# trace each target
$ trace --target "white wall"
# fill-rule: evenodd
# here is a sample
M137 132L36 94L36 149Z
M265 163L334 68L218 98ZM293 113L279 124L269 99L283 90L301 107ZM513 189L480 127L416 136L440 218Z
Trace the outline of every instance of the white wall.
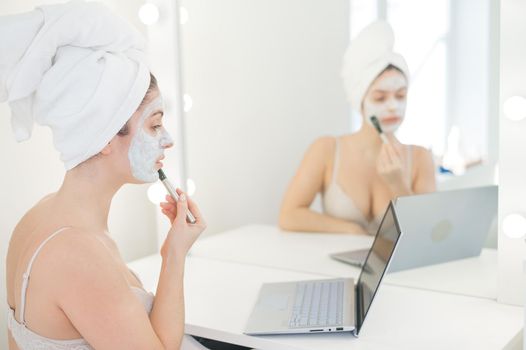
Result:
M200 205L209 225L207 232L212 233L251 223L277 224L280 203L285 190L309 144L322 135L346 133L349 129L349 112L339 74L343 54L348 42L348 0L294 0L227 0L223 1L183 0L182 4L189 10L189 21L182 28L184 90L192 96L193 106L186 119L187 126L188 174L196 183L195 198Z
M60 185L64 175L64 169L57 152L53 149L50 130L46 128L36 127L32 139L23 143L17 144L11 131L9 108L6 104L0 104L0 159L2 163L0 174L0 282L0 349L7 349L6 324L5 258L10 235L17 222L29 208L45 194L56 191ZM132 260L153 253L157 250L156 243L156 224L155 207L146 198L146 186L125 186L114 198L109 218L109 227L113 237L119 246L125 260ZM56 1L26 0L22 1L4 0L0 2L0 15L28 11L37 5ZM137 19L137 8L142 2L138 0L123 2L116 0L107 3L118 13L132 21L138 27L143 30Z
M520 213L526 216L526 120L514 122L504 118L501 112L500 129L500 163L499 167L500 177L499 212L499 301L507 303L524 304L526 289L526 277L523 271L523 262L526 258L526 245L524 239L513 239L504 235L502 231L502 221L505 216L511 213ZM501 105L509 96L518 95L526 97L526 45L524 44L526 36L526 23L523 18L526 11L526 2L522 0L502 0L501 7L501 91Z

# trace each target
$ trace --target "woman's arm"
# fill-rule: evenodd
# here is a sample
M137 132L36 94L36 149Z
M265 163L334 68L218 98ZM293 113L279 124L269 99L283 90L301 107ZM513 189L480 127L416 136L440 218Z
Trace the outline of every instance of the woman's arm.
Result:
M324 137L315 141L308 149L302 161L285 194L280 211L279 225L282 229L294 231L315 232L363 233L366 231L358 224L353 222L335 218L325 214L317 213L309 208L317 194L323 190L324 177L327 166L328 155L334 152L335 143L334 138L328 137Z
M167 202L161 203L162 211L172 223L172 227L161 249L161 255L163 259L154 305L150 318L153 327L159 336L168 343L176 344L179 349L184 333L185 318L184 301L184 265L187 253L195 241L206 227L201 214L196 204L178 189L180 200L176 203L171 196L166 196ZM188 208L196 219L196 224L189 224L186 220L186 213Z
M190 208L197 220L196 224L187 224L185 216L188 201L182 200L173 212L181 212L174 221L161 251L163 259L156 296L150 316L132 290L122 272L122 265L94 234L83 232L60 235L53 240L53 244L62 246L56 247L54 256L47 266L55 272L54 293L58 296L57 304L80 334L96 349L141 349L164 350L179 349L184 331L184 307L183 288L184 260L189 248L205 227L197 208L192 204Z
M433 159L432 153L428 150L422 147L415 147L416 152L415 159L417 162L417 169L413 183L413 192L417 194L420 193L427 193L436 191L436 187L435 166Z

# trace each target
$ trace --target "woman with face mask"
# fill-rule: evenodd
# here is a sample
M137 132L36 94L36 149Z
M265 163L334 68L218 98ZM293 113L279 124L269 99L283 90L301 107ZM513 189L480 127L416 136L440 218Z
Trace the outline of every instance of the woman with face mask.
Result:
M375 234L389 201L400 196L435 191L434 165L431 153L422 147L402 144L394 134L404 120L409 78L409 72L404 58L393 51L394 36L391 27L386 22L378 21L365 28L352 42L345 55L342 74L348 98L353 108L360 112L363 121L361 129L355 133L336 137L323 137L315 141L308 150L284 197L280 214L279 225L285 230L322 232L363 233ZM323 213L317 213L309 208L318 192L322 195ZM371 115L377 118L384 133L381 137L371 121Z
M108 217L113 195L125 184L141 184L157 181L165 150L174 144L163 124L163 103L156 80L147 67L142 36L126 22L103 6L93 2L76 1L63 4L43 6L29 13L0 17L0 102L9 102L13 130L17 141L30 138L34 122L51 128L54 144L64 163L66 172L60 188L34 205L18 223L11 236L6 262L9 350L50 349L179 349L184 335L184 309L183 280L186 254L205 227L205 223L196 204L178 189L180 200L176 203L170 197L160 206L171 225L161 249L162 263L155 295L146 291L135 274L128 269L108 231ZM195 225L185 221L188 210L196 217Z

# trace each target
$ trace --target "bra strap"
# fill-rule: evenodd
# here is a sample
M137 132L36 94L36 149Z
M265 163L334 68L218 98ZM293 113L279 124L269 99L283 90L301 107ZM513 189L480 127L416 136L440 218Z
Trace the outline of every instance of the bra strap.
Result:
M23 278L21 292L21 300L19 316L20 322L22 324L25 326L25 309L27 289L29 281L31 269L34 262L40 251L46 243L54 237L59 233L70 227L63 227L58 230L51 235L42 242L36 250L31 259L28 265L27 269L23 275Z

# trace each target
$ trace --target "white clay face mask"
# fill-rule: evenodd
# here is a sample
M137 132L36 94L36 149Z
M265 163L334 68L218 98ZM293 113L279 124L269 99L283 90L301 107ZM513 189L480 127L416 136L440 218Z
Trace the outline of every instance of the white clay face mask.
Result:
M388 96L383 102L375 102L371 96L367 95L363 102L364 118L371 124L370 117L374 115L378 118L383 131L386 133L394 133L399 127L404 119L406 107L406 98L400 99L396 98L396 92L402 88L407 88L407 83L404 77L398 74L396 75L383 78L375 84L374 89L376 89L388 92ZM388 122L393 116L399 119L394 122Z
M145 121L156 111L163 110L162 98L158 97L147 106L139 119L137 131L134 136L131 142L128 154L132 175L138 180L149 183L157 181L159 179L156 167L156 163L163 154L165 147L173 143L172 139L168 133L164 128L158 128L154 136L150 135L145 129Z

